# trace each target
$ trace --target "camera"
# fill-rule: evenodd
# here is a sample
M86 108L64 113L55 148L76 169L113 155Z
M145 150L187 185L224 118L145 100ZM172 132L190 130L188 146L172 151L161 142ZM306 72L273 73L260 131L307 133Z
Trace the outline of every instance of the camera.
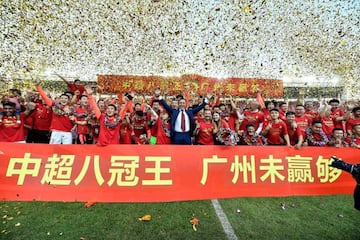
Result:
M130 101L134 98L133 97L130 93L126 93L124 94L126 98L127 97Z
M333 160L329 166L339 169L343 170L350 173L357 181L357 183L360 183L360 164L356 164L356 165L348 163L334 156L332 156L331 159Z

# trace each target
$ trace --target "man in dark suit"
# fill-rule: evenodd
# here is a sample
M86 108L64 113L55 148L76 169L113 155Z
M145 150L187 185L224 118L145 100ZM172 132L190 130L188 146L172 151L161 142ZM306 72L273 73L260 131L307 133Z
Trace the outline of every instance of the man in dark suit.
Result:
M162 97L163 96L159 96L160 103L164 107L171 117L171 138L172 144L176 144L187 145L191 144L191 137L195 123L194 119L194 115L202 109L203 109L208 102L206 97L203 102L198 106L192 109L186 109L186 103L185 99L180 99L178 109L174 109L170 107Z

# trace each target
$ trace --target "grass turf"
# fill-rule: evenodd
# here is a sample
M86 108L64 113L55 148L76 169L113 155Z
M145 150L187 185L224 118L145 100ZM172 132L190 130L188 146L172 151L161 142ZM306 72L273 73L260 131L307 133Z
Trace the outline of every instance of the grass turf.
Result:
M0 202L0 209L2 216L0 239L39 239L84 239L88 240L115 239L144 239L148 240L171 239L226 239L226 236L212 206L211 201L191 201L187 202L155 203L97 203L91 207L85 208L83 203L41 202ZM264 198L248 198L226 199L219 200L222 207L239 239L360 239L360 212L353 209L352 195L333 195L331 196L306 197ZM201 220L196 232L192 229L190 221L193 216ZM138 218L146 214L152 215L152 220L147 222L138 221ZM285 203L285 209L281 209L280 203ZM241 209L240 215L236 210Z
M230 222L237 236L241 239L322 239L360 239L360 212L353 208L353 199L351 195L330 195L332 196L300 197L270 198L244 198L221 200L220 203ZM283 202L285 209L280 207ZM240 214L235 211L240 208Z

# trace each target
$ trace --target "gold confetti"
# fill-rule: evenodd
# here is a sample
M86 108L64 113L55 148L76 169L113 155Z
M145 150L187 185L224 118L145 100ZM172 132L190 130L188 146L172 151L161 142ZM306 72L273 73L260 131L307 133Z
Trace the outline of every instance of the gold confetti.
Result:
M285 79L289 77L300 83L305 75L324 77L319 81L325 84L337 76L347 89L360 89L358 70L359 56L353 53L358 46L359 33L357 13L359 9L357 1L349 1L345 4L341 1L324 0L319 3L312 1L271 1L251 1L242 5L237 1L209 1L206 5L201 1L158 1L123 1L119 4L113 0L100 5L98 1L62 1L55 3L41 0L23 1L21 5L16 1L6 1L2 3L3 38L3 43L0 48L0 59L5 59L0 65L0 80L15 86L32 87L31 77L37 75L42 80L49 80L49 91L60 91L66 88L52 72L57 72L70 80L80 76L80 80L97 81L97 74L177 75L192 73L214 77L228 76ZM8 87L1 82L0 87Z
M11 233L11 231L6 229L5 229L1 231L1 233L6 235L10 233Z

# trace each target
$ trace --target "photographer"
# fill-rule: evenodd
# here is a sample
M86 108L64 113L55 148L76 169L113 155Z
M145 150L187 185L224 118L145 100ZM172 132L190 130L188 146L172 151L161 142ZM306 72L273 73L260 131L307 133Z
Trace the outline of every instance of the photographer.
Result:
M334 156L332 156L332 163L329 165L332 167L343 170L350 173L353 177L356 180L357 184L355 188L353 196L354 196L354 208L360 211L360 164L357 164L355 165L345 162L338 158Z

